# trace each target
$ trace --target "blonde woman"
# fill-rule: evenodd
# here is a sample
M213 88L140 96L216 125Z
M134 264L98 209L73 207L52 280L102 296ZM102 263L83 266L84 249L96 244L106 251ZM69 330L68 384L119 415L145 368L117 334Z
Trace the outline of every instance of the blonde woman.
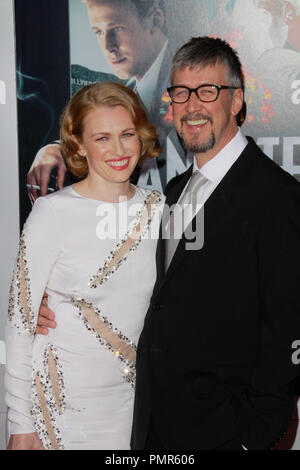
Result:
M10 295L10 306L6 332L7 355L6 378L9 436L8 449L129 449L134 397L136 346L148 306L156 275L155 258L162 194L133 186L129 180L140 159L159 155L155 128L148 121L140 101L132 91L119 84L106 82L87 86L72 97L63 114L61 126L61 141L66 164L75 176L82 178L80 182L37 200L23 230ZM44 291L48 294L48 305L55 313L58 326L46 336L34 335L38 310Z

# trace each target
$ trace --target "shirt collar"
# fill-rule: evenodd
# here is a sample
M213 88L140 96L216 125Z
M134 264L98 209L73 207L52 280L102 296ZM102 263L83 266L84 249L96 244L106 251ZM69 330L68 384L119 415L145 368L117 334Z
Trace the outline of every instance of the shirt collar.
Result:
M193 171L199 171L210 181L215 184L219 183L242 152L248 143L247 139L239 128L236 134L218 154L206 163L199 170L197 163L196 157L194 155Z
M156 91L158 79L163 59L167 48L168 40L166 40L159 54L156 59L143 77L141 81L137 83L137 91L141 99L148 110L150 110L153 102L153 96Z

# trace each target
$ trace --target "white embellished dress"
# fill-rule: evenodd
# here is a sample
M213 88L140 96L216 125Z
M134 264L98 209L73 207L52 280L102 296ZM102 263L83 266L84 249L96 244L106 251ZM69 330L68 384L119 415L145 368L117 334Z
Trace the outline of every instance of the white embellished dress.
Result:
M137 188L133 198L119 203L106 203L83 197L70 186L37 200L23 230L10 292L9 311L6 333L7 361L5 379L9 434L19 434L37 432L46 449L129 449L134 399L136 346L148 307L156 276L155 256L163 196L158 192ZM55 312L57 329L51 329L48 336L34 335L39 307L45 289L48 295L48 307Z

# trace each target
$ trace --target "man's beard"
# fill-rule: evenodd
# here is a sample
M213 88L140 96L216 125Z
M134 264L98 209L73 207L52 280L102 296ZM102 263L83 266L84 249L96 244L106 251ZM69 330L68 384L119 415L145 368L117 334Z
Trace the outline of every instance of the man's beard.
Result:
M182 140L183 145L185 149L186 150L194 154L203 153L204 153L213 148L215 144L215 136L212 130L211 135L209 138L205 143L201 144L194 143L192 142L190 143L185 140L184 137L183 131L181 131L180 136Z
M188 142L185 138L183 130L183 121L186 121L192 118L188 115L183 117L181 121L182 125L180 135L184 148L188 151L195 154L200 153L204 153L213 148L215 144L215 135L213 131L212 129L211 134L207 141L201 144L199 144L196 142ZM209 117L201 115L200 116L198 115L197 117L193 116L194 119L208 119L212 124L212 119Z

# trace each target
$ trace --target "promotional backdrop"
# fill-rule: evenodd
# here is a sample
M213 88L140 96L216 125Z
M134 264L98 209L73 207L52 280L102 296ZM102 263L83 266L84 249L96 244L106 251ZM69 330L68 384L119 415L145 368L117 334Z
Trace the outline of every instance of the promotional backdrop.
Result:
M247 135L251 135L269 157L297 178L300 176L300 0L118 0L89 2L80 0L15 0L19 145L20 204L21 226L32 208L27 193L27 174L32 166L43 162L43 153L38 150L59 138L59 116L69 97L86 84L107 80L119 81L134 89L140 96L152 120L158 128L163 154L155 161L145 162L138 179L138 185L163 190L170 178L184 171L191 162L190 156L185 154L173 128L170 101L166 92L169 81L170 64L176 50L193 36L206 35L223 37L238 51L245 75L245 99L247 111L242 131ZM54 164L49 185L49 192L56 187L56 169ZM152 41L148 41L150 28L152 32Z
M136 90L142 99L152 120L158 128L163 152L157 160L146 161L140 175L138 184L163 190L168 180L186 169L190 162L183 151L173 128L170 104L166 89L169 83L170 64L175 51L192 36L207 35L224 37L238 52L242 63L246 81L245 99L247 112L243 128L244 134L253 136L265 152L277 163L296 177L300 178L300 26L300 20L300 0L157 0L101 1L91 2L78 0L16 0L16 17L20 168L20 188L22 196L21 221L25 219L30 209L29 198L26 199L26 176L39 149L58 137L59 116L68 98L84 85L103 80L120 81ZM156 31L152 36L152 43L146 39L155 10ZM286 6L296 9L297 15L294 24L289 18L289 11ZM55 167L48 187L55 187ZM139 8L138 14L135 5Z

